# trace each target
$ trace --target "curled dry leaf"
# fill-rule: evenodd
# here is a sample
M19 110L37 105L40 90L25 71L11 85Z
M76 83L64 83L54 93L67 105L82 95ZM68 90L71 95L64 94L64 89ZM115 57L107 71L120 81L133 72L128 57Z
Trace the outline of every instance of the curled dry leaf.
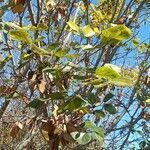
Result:
M12 138L16 138L20 129L17 125L13 125L10 131L10 135Z
M31 118L26 121L26 125L27 125L29 130L31 130L34 124L34 118Z
M17 125L22 131L23 127L23 124L19 122L16 122L15 125Z
M23 129L23 124L19 122L16 122L12 127L10 130L10 135L12 138L16 138L19 132L19 131Z
M54 133L54 134L61 135L63 131L63 129L62 128L58 126L58 127L55 128Z
M50 141L49 140L48 132L43 130L42 131L42 135L46 141Z
M32 123L33 119L31 118L26 121L26 125L30 125Z
M40 82L38 84L38 88L41 93L44 93L46 89L46 82L44 80L40 80Z
M59 108L57 105L54 105L54 107L53 114L55 119L58 115L58 112L57 112Z

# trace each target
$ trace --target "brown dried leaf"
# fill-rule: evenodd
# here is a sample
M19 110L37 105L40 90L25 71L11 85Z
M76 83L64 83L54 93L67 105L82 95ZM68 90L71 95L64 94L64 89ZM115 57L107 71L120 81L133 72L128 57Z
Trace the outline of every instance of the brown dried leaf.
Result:
M24 5L21 3L18 4L11 8L13 13L22 13L24 10Z
M78 131L77 127L75 127L73 123L68 123L67 125L66 123L67 130L69 133Z
M49 140L48 132L43 130L42 131L42 135L46 141L50 141Z
M29 99L27 97L23 97L23 99L22 99L25 104L29 104Z
M48 121L46 120L42 120L42 127L41 125L42 130L49 132L53 131L55 129L54 125L54 121L52 120Z
M55 128L54 133L54 134L61 135L61 134L63 131L63 129L62 128L58 126L58 127Z
M14 3L15 5L20 4L20 3L24 5L24 4L26 0L14 0Z
M65 10L63 7L59 7L58 9L58 13L59 12L61 16L65 16L66 15Z
M70 134L66 132L63 132L62 135L62 142L61 140L62 143L67 141L68 142L74 142L74 140ZM65 140L65 141L64 142L64 140Z
M20 129L16 124L14 124L11 129L10 131L10 135L12 138L16 138Z

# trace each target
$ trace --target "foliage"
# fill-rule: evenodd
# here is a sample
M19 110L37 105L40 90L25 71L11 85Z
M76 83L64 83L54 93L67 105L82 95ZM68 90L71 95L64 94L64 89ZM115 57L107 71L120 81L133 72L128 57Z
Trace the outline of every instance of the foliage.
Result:
M119 150L139 147L143 149L149 146L149 138L147 133L150 116L148 111L149 107L150 99L149 89L150 85L150 68L149 64L150 48L149 43L138 36L137 31L140 32L141 22L142 18L148 24L148 19L144 17L147 12L143 9L149 7L149 3L145 0L138 1L116 0L109 1L103 0L98 2L85 0L81 1L55 0L45 0L41 1L27 0L9 0L5 2L0 0L0 31L1 35L0 40L1 49L0 60L0 115L2 127L1 129L2 140L0 143L0 148L5 149L35 149L48 148L53 150L62 149L83 149L94 145L94 149L119 149ZM134 135L139 139L132 139ZM2 128L7 128L6 133Z

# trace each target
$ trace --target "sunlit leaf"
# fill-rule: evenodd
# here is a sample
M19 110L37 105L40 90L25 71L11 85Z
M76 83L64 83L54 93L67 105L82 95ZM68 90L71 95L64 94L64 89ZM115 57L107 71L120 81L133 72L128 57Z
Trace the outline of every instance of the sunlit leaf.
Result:
M105 42L111 42L113 41L114 43L115 39L117 41L128 40L126 39L130 38L131 34L132 33L130 29L124 25L117 25L113 27L111 27L102 31L102 40Z
M82 145L86 144L91 141L91 134L89 133L80 133L79 135L79 132L72 132L71 135L73 138L73 139L77 141L79 145L80 144Z
M95 113L96 117L99 119L104 118L105 117L105 113L104 112L100 110L96 110Z
M96 72L96 75L100 78L104 78L108 80L108 82L117 86L133 86L134 84L133 80L130 80L133 78L125 77L120 73L122 73L120 68L114 65L107 65L105 66L104 66L97 68L95 74Z
M87 25L83 27L82 32L85 37L91 37L95 35L95 33L91 27L89 26L91 25Z
M116 78L112 80L110 80L110 84L111 83L117 86L121 86L126 87L124 86L130 87L134 85L134 82L133 81L129 79L124 77L119 77L121 78Z
M150 104L150 99L147 99L146 102L149 106Z
M10 37L14 40L20 41L30 44L32 43L32 40L28 33L22 29L16 29L18 30L13 30L9 31L9 33Z
M104 67L100 67L96 69L96 75L97 75L102 78L112 79L117 78L121 77L120 76L120 74L119 74L114 70L110 67L108 66L102 66Z
M91 135L93 139L98 140L100 143L102 145L104 141L104 138L98 134L94 132L91 134Z
M33 52L38 54L41 55L50 55L50 52L49 52L44 49L39 47L34 44L31 44L31 50L33 50Z
M48 29L48 26L46 24L42 23L40 23L39 25L38 23L37 29L41 31L44 31Z
M79 32L80 28L79 27L75 22L70 21L68 22L67 23L71 29L77 32Z

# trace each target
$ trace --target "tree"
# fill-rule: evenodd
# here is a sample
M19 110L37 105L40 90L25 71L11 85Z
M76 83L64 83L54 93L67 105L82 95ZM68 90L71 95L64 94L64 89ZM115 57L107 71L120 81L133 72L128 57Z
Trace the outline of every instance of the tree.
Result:
M116 149L120 150L127 149L145 149L150 147L148 132L148 122L150 118L148 111L150 103L150 96L149 92L150 82L150 68L149 64L150 48L149 40L142 39L138 34L143 24L149 24L149 8L150 4L148 0L113 0L109 1L105 0L97 1L81 0L74 0L70 1L66 0L11 0L5 2L1 1L1 9L0 13L1 21L0 31L1 33L0 86L0 96L1 106L0 110L1 126L1 140L0 145L2 149L48 149L52 150L63 149L73 149L75 150L92 148L95 149ZM129 61L133 62L130 65Z

